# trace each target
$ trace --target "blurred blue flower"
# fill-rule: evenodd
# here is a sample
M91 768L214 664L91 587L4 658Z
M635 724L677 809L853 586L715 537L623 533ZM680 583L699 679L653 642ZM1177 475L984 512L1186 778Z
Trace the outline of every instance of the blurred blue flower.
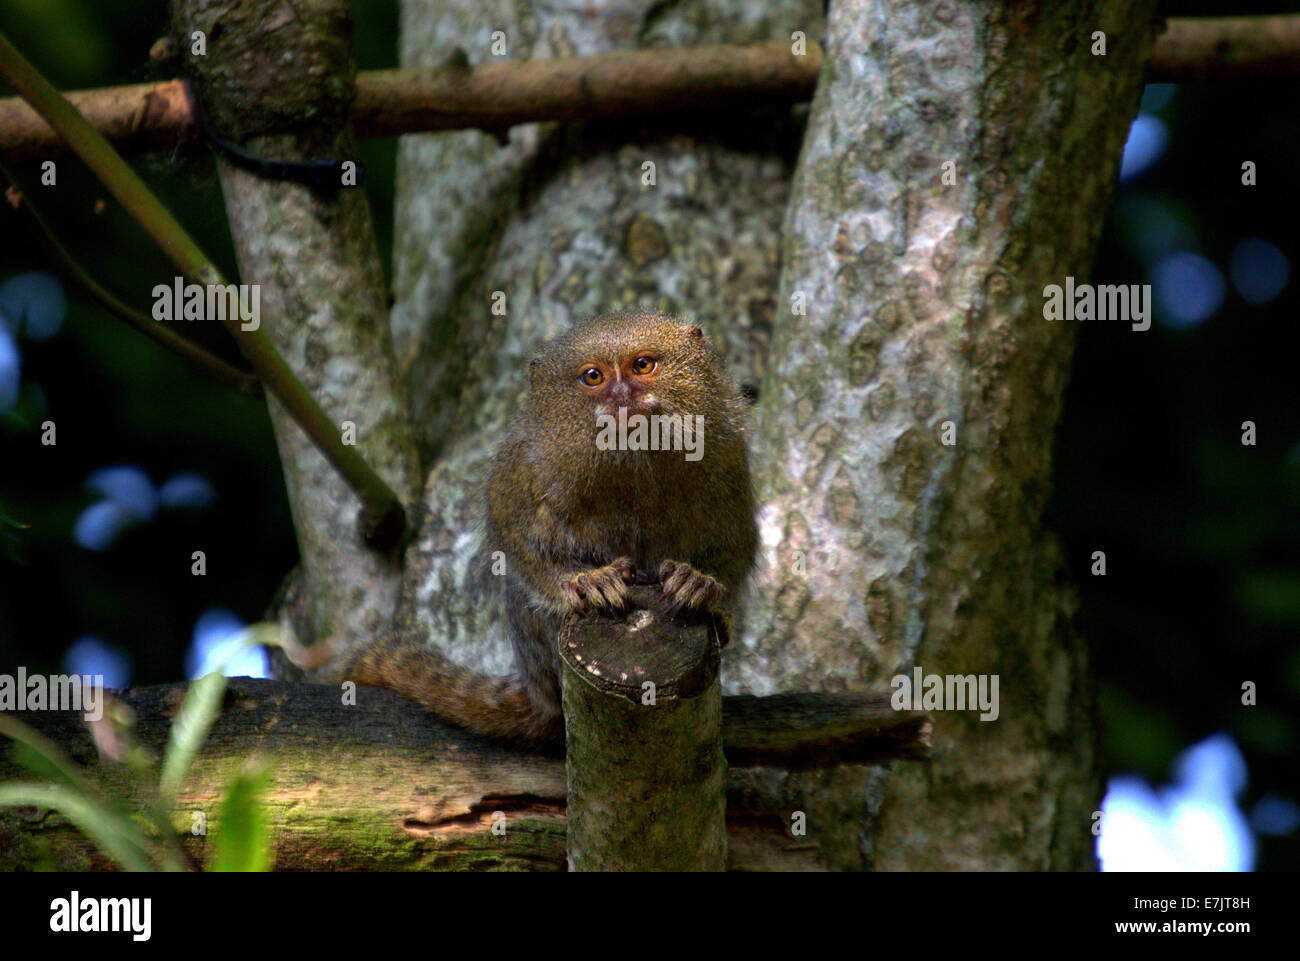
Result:
M4 324L0 324L0 414L13 407L17 400L19 392L21 359L16 345L8 329Z
M114 689L124 689L130 686L133 670L132 659L127 652L108 644L95 635L82 635L66 650L63 660L63 670L69 674L103 675L103 686Z
M1102 805L1102 830L1096 846L1103 871L1250 871L1254 861L1254 840L1244 815L1237 807L1233 798L1245 787L1247 774L1244 760L1231 737L1219 733L1183 751L1173 764L1174 784L1154 790L1140 778L1129 776L1111 778Z
M87 550L100 551L104 550L112 544L123 529L131 523L133 519L129 513L112 501L99 501L84 509L78 517L73 527L73 538L75 543Z
M1156 264L1152 272L1153 292L1159 311L1156 316L1175 329L1188 329L1198 326L1214 314L1223 303L1226 287L1222 274L1210 260L1198 254L1187 252L1180 252L1165 257Z
M25 318L27 337L36 342L48 340L59 330L66 314L67 302L62 284L55 275L41 271L32 271L16 275L0 285L0 318L15 336L18 332L20 323Z
M1289 279L1289 262L1282 250L1270 242L1257 238L1246 238L1237 244L1231 256L1229 264L1229 274L1235 287L1244 300L1253 305L1262 305L1274 300L1285 288Z
M1130 179L1150 167L1163 153L1168 141L1168 133L1165 124L1156 116L1146 113L1140 113L1131 125L1128 138L1123 151L1119 176L1121 180Z
M181 473L173 476L156 489L146 471L134 465L119 465L94 471L86 480L86 487L104 498L83 510L75 523L73 534L75 542L86 549L100 551L110 546L126 526L152 520L160 508L202 508L208 506L216 496L212 485L200 475L193 473Z
M158 510L159 499L149 476L139 467L132 465L121 465L95 470L87 479L85 487L115 504L132 518L142 521L151 519Z
M1258 800L1251 813L1251 824L1259 834L1281 836L1288 836L1300 828L1300 807L1294 801L1275 793L1267 793Z
M196 679L221 668L227 677L242 676L264 678L269 677L269 666L264 648L258 647L241 647L245 625L233 612L223 608L210 608L202 613L197 619L191 644L185 656L184 668L188 678Z
M211 484L200 475L193 473L182 473L173 476L163 483L159 490L159 499L162 506L168 508L194 508L199 509L207 507L215 497L215 491Z
M1246 763L1231 737L1225 734L1216 734L1186 749L1176 757L1173 766L1174 779L1199 794L1228 800L1245 790L1248 778Z

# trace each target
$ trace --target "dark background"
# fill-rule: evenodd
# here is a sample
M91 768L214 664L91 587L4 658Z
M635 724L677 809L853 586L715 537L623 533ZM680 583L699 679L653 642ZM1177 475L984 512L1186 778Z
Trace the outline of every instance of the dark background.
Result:
M1097 669L1108 774L1132 772L1160 784L1178 751L1216 731L1230 734L1247 761L1246 811L1265 794L1300 799L1296 720L1300 712L1300 408L1297 404L1297 296L1294 278L1274 301L1253 307L1228 283L1222 306L1201 325L1177 328L1158 312L1151 330L1135 334L1122 322L1083 323L1058 441L1056 491L1046 521L1063 536L1081 596L1083 624ZM264 405L231 390L118 323L68 284L69 310L61 333L43 344L20 340L23 391L16 407L0 415L0 514L27 527L0 526L0 671L59 672L68 644L89 632L130 653L136 685L177 680L199 614L217 605L256 621L297 554L277 456ZM1154 202L1193 239L1182 241L1224 272L1238 240L1256 236L1273 242L1296 265L1300 151L1295 122L1296 81L1233 82L1181 85L1159 112L1169 143L1155 165L1121 184L1116 197ZM162 79L147 52L166 24L165 0L5 0L0 28L59 88L74 89ZM145 310L153 284L171 280L175 270L113 202L93 213L104 192L75 159L60 163L58 189L41 188L35 164L15 170L20 183L89 272ZM152 521L129 528L102 553L79 548L71 538L77 516L99 497L83 487L93 470L119 464L138 464L158 483L179 471L208 478L218 495L206 509L161 511ZM135 166L230 277L237 274L211 159L201 156L134 158ZM1152 223L1128 214L1109 218L1093 279L1097 283L1151 283L1151 261L1133 252ZM394 0L354 0L356 56L362 69L396 66L397 12ZM391 244L394 140L372 140L361 146L374 218L387 264ZM28 269L50 269L27 218L0 207L0 282ZM1293 868L1300 860L1300 839L1260 836L1257 869ZM185 325L184 332L233 362L237 353L219 326ZM1240 13L1225 6L1178 4L1168 15ZM36 424L57 421L58 446L39 446ZM199 547L208 553L207 577L190 576L190 553ZM1240 185L1244 160L1257 163L1258 186ZM1258 685L1258 706L1240 705L1243 681ZM1094 550L1106 551L1107 576L1089 574ZM1257 424L1257 446L1241 445L1241 423ZM1284 12L1287 7L1255 4L1251 13Z

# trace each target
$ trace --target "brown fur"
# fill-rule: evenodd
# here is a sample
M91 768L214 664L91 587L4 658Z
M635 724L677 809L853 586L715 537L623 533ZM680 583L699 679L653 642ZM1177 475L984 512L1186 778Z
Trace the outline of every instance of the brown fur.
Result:
M660 579L671 605L679 609L710 608L728 620L736 595L751 567L757 546L755 511L743 432L744 401L699 328L656 313L626 312L594 317L543 347L530 366L531 400L495 459L488 489L486 552L503 551L507 568L501 587L520 674L510 678L488 678L456 666L433 649L414 643L376 646L362 652L347 673L353 680L389 687L424 704L431 711L485 736L531 745L554 744L562 734L558 637L565 616L574 611L622 608L635 571ZM691 463L681 451L598 450L596 413L619 403L637 413L704 415L703 458ZM607 372L608 395L583 388L578 377L595 363ZM656 366L652 377L628 373L637 357L653 357Z

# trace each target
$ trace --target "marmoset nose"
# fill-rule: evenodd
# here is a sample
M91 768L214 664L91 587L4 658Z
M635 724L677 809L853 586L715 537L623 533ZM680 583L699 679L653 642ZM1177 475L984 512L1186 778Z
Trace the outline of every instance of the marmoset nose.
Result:
M608 386L605 392L605 399L616 406L623 407L632 406L633 401L642 393L642 387L620 378Z

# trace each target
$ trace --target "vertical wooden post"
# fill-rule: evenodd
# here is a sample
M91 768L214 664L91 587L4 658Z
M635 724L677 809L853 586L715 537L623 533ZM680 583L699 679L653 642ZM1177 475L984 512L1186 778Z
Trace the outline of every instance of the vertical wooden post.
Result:
M725 805L726 766L721 743L720 647L717 624L708 615L690 622L666 618L658 587L633 587L632 608L624 618L594 617L570 620L560 640L567 739L568 823L567 846L569 868L575 871L723 871L726 866Z

